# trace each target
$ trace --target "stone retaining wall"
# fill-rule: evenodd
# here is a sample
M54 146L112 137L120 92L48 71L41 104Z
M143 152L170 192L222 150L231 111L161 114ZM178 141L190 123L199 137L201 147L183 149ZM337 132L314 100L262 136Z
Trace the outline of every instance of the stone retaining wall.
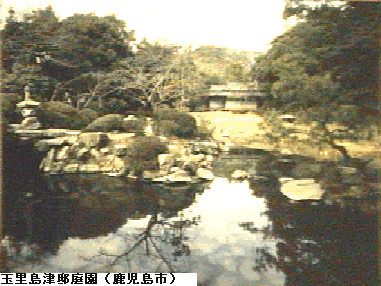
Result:
M128 175L136 162L129 161L128 151L137 143L139 137L134 134L128 133L117 133L88 132L72 136L67 136L46 140L41 140L39 144L41 148L50 148L40 166L43 171L47 173L105 173L117 175ZM148 177L154 177L181 173L184 179L184 171L190 176L195 176L201 169L208 170L212 169L213 156L207 154L207 146L202 148L193 148L199 142L187 142L183 140L172 140L162 137L155 137L161 142L166 144L169 150L168 154L158 155L156 158L139 162L139 168L145 170ZM194 150L198 150L200 154L193 154ZM170 178L176 181L176 174ZM206 176L210 178L210 171Z

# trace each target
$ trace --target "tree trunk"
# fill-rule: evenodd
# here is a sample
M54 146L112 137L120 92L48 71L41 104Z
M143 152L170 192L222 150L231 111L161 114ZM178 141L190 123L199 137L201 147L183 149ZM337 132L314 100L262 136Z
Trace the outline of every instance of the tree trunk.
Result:
M334 149L339 151L343 157L344 160L348 160L351 159L351 158L347 150L344 146L338 145L335 143L333 138L332 135L328 129L326 125L326 123L323 124L323 128L326 138L327 136L327 143Z
M102 97L100 96L98 96L98 108L102 108L103 107L102 104Z
M334 149L338 150L341 154L345 160L351 159L351 158L346 148L342 146L338 145L336 145L333 141L332 139L332 143L329 143L330 146Z
M52 96L50 100L50 101L54 101L56 98L58 94L58 91L61 85L60 83L56 85Z
M84 103L83 108L86 108L89 104L89 103L97 96L93 93L88 100Z

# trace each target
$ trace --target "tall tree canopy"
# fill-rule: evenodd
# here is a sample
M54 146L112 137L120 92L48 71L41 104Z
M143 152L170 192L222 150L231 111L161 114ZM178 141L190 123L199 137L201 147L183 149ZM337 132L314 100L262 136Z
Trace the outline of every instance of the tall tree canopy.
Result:
M53 41L60 47L58 57L63 60L67 60L77 65L85 71L106 70L114 63L120 59L131 55L129 43L134 39L133 32L127 32L125 29L125 22L117 19L113 16L100 17L93 14L76 14L65 19L60 22L60 26Z
M21 16L16 13L13 9L9 9L9 14L1 31L2 47L2 67L5 72L11 72L14 64L29 64L33 63L35 59L34 57L35 53L44 49L49 51L48 44L56 34L59 26L59 21L50 5L44 9L40 9L30 13L26 13Z
M226 82L233 81L245 82L249 80L249 73L251 66L251 64L246 53L222 47L210 46L201 46L190 52L192 58L197 67L202 74L205 80L207 80L210 85L215 84L225 84Z
M68 82L78 77L83 78L83 73L108 72L114 63L132 55L130 44L133 40L134 32L126 30L124 21L119 20L112 16L99 17L93 14L76 14L60 21L55 14L52 7L48 7L20 15L11 9L1 32L2 44L2 68L5 73L2 88L2 92L21 95L26 84L31 85L32 93L38 94L38 100L50 100L54 94L53 98L57 98L56 95L66 91L63 87Z
M373 135L377 136L377 126L379 126L378 78L379 74L378 65L379 48L377 30L381 23L379 15L380 2L365 2L353 1L343 2L287 0L283 16L287 19L291 19L297 23L283 34L274 39L271 47L266 54L259 56L253 71L256 77L273 95L272 107L281 113L293 111L299 111L299 118L312 126L310 131L311 139L316 140L317 144L327 144L331 147L340 151L344 158L350 158L346 148L337 143L333 126L338 126L346 131L348 138L369 138ZM276 122L277 117L268 119L270 125Z
M255 70L258 79L267 83L267 87L272 90L279 104L287 104L299 101L306 106L320 105L328 103L345 104L352 104L368 111L376 109L378 105L378 63L379 47L377 33L377 28L381 25L379 16L380 2L369 2L351 1L343 3L324 1L286 1L286 7L284 13L286 19L293 17L299 20L299 22L272 42L272 48L264 55L259 57Z

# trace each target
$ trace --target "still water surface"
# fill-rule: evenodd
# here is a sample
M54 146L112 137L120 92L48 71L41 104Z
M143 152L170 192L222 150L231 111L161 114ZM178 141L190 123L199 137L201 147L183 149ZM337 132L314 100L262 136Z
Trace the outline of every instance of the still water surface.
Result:
M364 212L354 206L327 205L322 201L292 201L280 193L278 181L270 180L233 182L221 173L225 160L216 169L216 177L212 183L184 188L166 188L99 175L65 175L49 177L46 184L40 185L52 194L49 198L24 197L9 201L6 213L6 238L3 242L8 252L8 266L10 271L39 272L107 272L197 272L200 285L377 285L378 266L377 217L373 214Z

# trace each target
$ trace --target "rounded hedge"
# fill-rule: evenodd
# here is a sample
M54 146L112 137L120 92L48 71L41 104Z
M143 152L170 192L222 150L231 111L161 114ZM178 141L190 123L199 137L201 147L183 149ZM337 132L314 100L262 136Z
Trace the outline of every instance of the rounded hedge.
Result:
M90 116L84 112L82 112L71 106L62 102L54 101L40 103L40 107L38 111L38 118L44 128L54 128L77 129L81 129L91 122L95 115Z
M121 128L123 132L141 134L143 134L145 128L147 124L146 120L141 118L137 118L135 117L134 119L128 120L124 119L122 123Z
M122 131L123 120L124 116L123 115L115 114L109 114L98 118L92 122L84 128L83 127L83 131L92 132L105 132Z
M154 125L154 129L155 133L165 136L174 136L176 133L176 129L177 131L180 127L175 121L167 120L161 120L159 121L155 121Z
M127 149L127 153L125 157L128 162L130 162L129 167L132 171L133 169L136 174L141 174L144 170L148 170L157 169L158 165L157 158L158 155L168 153L168 148L166 144L162 142L156 137L147 137L134 137L131 142Z
M170 136L174 136L186 138L192 137L197 131L197 124L195 118L191 115L189 113L176 111L167 109L158 110L153 113L153 117L155 121L154 127L156 131L162 135Z
M100 117L100 114L96 111L90 108L86 108L81 110L80 109L80 113L82 117L86 118L89 122L90 123L94 121L95 120Z
M143 134L144 129L147 123L145 119L134 117L127 121L124 115L116 114L109 114L98 118L83 129L83 131L94 132L112 132L114 131L130 133L135 133L140 135Z

